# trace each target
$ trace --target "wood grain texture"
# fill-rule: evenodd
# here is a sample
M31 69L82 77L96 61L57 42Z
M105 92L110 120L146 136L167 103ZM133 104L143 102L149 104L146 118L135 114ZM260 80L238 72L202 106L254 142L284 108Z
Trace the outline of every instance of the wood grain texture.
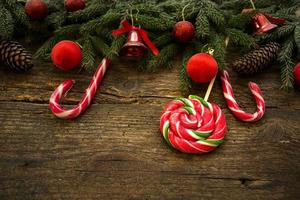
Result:
M238 100L245 109L252 111L255 107L249 91L246 86L249 79L259 83L264 92L267 103L267 114L260 122L252 124L239 122L229 113L222 96L220 85L216 85L211 99L220 104L227 117L229 131L225 141L216 151L206 155L186 155L170 149L163 140L159 131L159 118L164 104L174 97L180 95L178 88L178 69L162 70L156 73L139 73L132 64L114 63L109 70L99 91L87 112L75 120L66 121L55 118L48 108L48 100L51 93L62 80L69 78L76 79L76 85L65 100L66 105L77 103L90 81L91 73L64 73L55 69L48 63L36 61L34 70L26 75L10 73L0 69L0 199L173 199L269 199L300 199L300 155L299 151L300 145L299 125L300 115L299 92L286 93L279 90L280 84L278 69L276 66L257 76L243 79L232 73L232 81ZM196 94L203 95L206 87L202 86L192 91Z

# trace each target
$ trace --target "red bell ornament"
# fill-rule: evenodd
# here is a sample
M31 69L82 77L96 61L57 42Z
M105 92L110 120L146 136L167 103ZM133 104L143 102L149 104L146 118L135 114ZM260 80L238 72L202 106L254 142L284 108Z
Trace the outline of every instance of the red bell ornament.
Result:
M134 30L131 30L128 34L127 42L125 44L122 48L121 51L121 55L125 57L132 58L139 58L144 57L148 49L144 44L140 35L138 31Z
M259 13L255 15L252 21L252 24L255 31L255 34L260 34L265 33L277 27L277 25L276 24L272 24L264 14L260 13Z

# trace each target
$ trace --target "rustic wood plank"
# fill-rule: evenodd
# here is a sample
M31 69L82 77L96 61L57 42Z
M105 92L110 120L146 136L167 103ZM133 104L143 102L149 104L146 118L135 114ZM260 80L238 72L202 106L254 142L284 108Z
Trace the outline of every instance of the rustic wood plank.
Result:
M218 199L296 199L300 196L299 177L300 168L299 151L300 146L299 137L299 122L300 110L291 108L287 110L275 108L269 109L268 114L262 121L254 124L239 123L225 109L229 130L225 143L216 151L206 155L187 155L171 150L163 140L158 130L159 117L163 105L127 104L95 104L81 117L75 120L67 121L56 119L50 112L45 104L41 104L18 102L0 102L0 146L0 195L1 199L120 199L199 199L203 198Z

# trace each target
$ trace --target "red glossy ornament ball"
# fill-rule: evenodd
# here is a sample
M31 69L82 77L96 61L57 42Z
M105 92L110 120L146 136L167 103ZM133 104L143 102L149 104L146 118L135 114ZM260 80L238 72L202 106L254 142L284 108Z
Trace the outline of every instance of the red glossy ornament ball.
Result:
M42 0L29 0L28 2L27 0L25 7L25 11L28 17L32 20L41 20L45 18L48 14L48 7L46 3Z
M295 85L300 89L300 61L295 67L293 72L294 76Z
M188 60L187 65L187 72L189 76L194 82L199 83L205 83L209 82L217 75L218 69L218 65L215 59L210 54L206 53L199 53L194 55Z
M186 43L192 40L193 36L194 38L195 29L192 23L188 21L181 21L177 23L176 23L174 27L173 32L174 38L178 41L182 43Z
M83 0L65 0L65 7L68 12L73 12L79 10L81 10L85 8L85 1Z
M56 44L53 48L51 54L51 58L54 65L59 68L65 71L68 71L73 69L77 67L81 64L82 58L82 52L78 44L72 41L65 40Z

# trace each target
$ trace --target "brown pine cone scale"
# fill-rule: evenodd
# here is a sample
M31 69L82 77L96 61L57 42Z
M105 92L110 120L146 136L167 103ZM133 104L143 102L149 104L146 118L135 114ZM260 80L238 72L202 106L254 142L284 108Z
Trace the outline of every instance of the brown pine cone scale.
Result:
M260 48L253 51L236 60L232 65L233 70L237 72L238 74L247 75L251 75L260 72L271 64L274 59L276 59L280 49L280 44L275 42L271 42L261 47Z
M32 54L27 51L26 51L24 47L17 42L13 41L4 40L0 40L0 60L5 63L8 67L15 71L19 71L22 72L27 71L32 68L33 64L32 63Z

